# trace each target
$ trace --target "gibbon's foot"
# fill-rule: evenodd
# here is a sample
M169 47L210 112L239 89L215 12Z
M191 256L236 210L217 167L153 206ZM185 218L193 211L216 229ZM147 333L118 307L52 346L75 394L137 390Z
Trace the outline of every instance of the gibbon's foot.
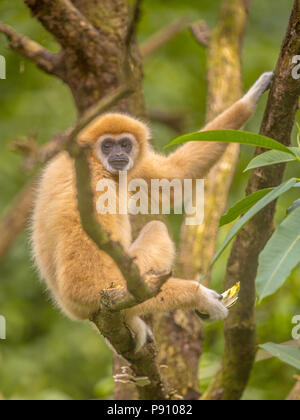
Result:
M223 320L227 318L229 314L229 310L224 306L222 302L223 300L223 296L214 291L203 286L199 285L200 289L201 297L199 309L194 310L197 316L204 321L209 322L215 322L221 320Z
M274 72L266 72L261 75L261 76L251 88L245 96L246 99L252 99L256 103L258 102L260 98L263 94L265 92L270 88L272 80L274 79Z

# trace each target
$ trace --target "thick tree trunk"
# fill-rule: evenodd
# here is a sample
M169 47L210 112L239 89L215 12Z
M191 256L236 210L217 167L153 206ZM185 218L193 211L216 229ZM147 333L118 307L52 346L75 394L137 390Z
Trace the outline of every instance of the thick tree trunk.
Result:
M73 17L75 13L60 11L60 3L41 0L24 0L32 12L55 37L62 46L61 59L61 77L71 90L79 113L83 112L104 96L117 87L122 79L123 66L126 52L125 41L131 17L131 9L128 0L73 0L72 2L83 15ZM142 62L136 40L131 44L130 53L130 65L135 81L135 93L118 105L118 109L129 112L134 115L145 116L145 111L142 90ZM85 45L80 45L80 30L84 32ZM91 23L90 35L86 36L86 25ZM73 18L74 24L69 23ZM64 24L68 20L68 25Z

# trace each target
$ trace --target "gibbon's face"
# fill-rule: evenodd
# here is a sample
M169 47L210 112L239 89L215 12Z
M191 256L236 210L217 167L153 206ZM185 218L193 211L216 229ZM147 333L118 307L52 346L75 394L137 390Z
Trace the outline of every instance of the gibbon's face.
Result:
M139 149L138 143L134 135L129 133L123 133L118 135L114 134L105 134L100 137L96 144L96 150L97 156L101 161L106 169L108 171L113 174L116 174L121 171L130 171L133 167L136 159L138 155Z

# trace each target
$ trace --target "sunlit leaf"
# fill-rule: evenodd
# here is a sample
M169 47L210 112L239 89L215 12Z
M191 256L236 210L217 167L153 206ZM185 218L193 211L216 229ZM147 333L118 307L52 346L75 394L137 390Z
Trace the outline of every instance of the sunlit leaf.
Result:
M287 217L275 232L260 255L258 271L256 283L257 283L257 290L260 300L275 293L283 284L293 269L297 266L300 261L300 208L297 208Z
M261 199L271 191L273 190L271 187L270 189L266 189L260 190L246 197L238 202L223 216L222 217L220 221L220 227L221 227L230 223L249 210Z
M274 344L275 343L267 343L259 346L266 351L279 359L285 363L296 368L296 369L300 370L300 349L297 347L292 347Z
M287 153L276 150L272 150L267 152L266 152L259 155L252 159L245 170L243 171L245 172L249 170L256 169L254 168L269 166L275 164L284 163L297 160L297 157ZM298 150L297 148L291 148L290 150L294 149L299 151ZM296 151L295 152L296 155Z
M285 152L293 156L295 156L294 152L287 147L276 141L270 138L261 135L243 131L233 130L213 130L211 131L205 131L197 132L185 135L177 138L167 145L166 147L169 147L175 145L192 141L224 142L225 143L236 143L255 146L258 147Z
M297 179L293 178L288 181L277 187L256 203L246 214L242 216L239 220L233 227L229 233L220 249L215 255L211 263L211 267L212 267L232 241L247 223L260 211L269 204L288 191L292 188L297 184Z

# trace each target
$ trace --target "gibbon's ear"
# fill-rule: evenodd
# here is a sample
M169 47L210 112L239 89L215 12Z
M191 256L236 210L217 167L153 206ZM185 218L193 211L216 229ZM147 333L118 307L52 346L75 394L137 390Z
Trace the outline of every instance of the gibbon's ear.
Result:
M95 144L99 138L105 134L120 135L124 133L130 133L136 138L140 148L146 150L148 142L151 138L151 132L148 126L144 123L136 119L125 114L115 113L108 113L97 118L88 125L79 135L77 140L79 144Z

